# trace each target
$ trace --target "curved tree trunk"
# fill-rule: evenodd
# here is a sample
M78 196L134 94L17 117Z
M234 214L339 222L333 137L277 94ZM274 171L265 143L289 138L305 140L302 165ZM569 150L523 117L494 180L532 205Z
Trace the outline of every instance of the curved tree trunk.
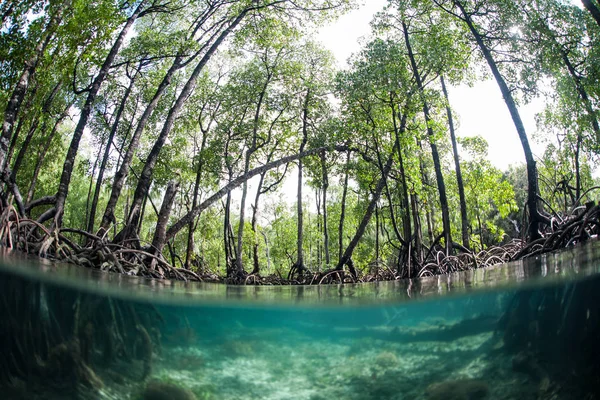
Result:
M183 216L168 229L166 239L169 240L173 237L194 218L229 192L243 184L246 181L264 172L303 158L309 156L317 155L324 150L333 150L343 152L349 151L347 146L333 146L329 147L320 147L312 149L299 153L284 157L248 171L249 172L230 181L216 192L207 198L194 209L189 211L186 215Z
M62 122L68 115L68 111L71 105L69 104L55 122L52 129L47 138L43 146L40 150L38 155L34 169L33 175L31 180L26 198L26 203L28 204L32 202L34 196L38 178L42 165L49 150L51 146L53 140L58 130L59 126Z
M329 237L328 231L327 216L327 192L329 184L328 177L326 161L326 155L324 150L320 155L321 160L322 174L323 200L322 199L323 211L323 240L325 259L325 264L328 265L330 264Z
M597 1L591 0L582 0L582 2L585 7L591 14L596 21L599 26L600 26L600 5Z
M539 212L537 199L538 193L538 182L536 165L526 132L517 107L507 84L499 70L497 65L489 49L485 44L481 35L475 25L471 17L466 11L462 2L457 0L453 0L455 5L459 8L463 20L469 28L477 43L479 48L488 64L493 75L500 89L520 139L523 149L526 161L528 188L527 206L529 211L529 227L528 231L530 240L535 240L541 237L539 230L539 226L543 219Z
M350 155L350 151L346 153L347 157L346 160L341 201L341 207L340 218L338 226L338 262L340 261L343 255L344 250L343 246L344 240L343 240L345 216L346 212L346 202L348 190L349 173Z
M127 20L113 44L98 73L89 89L85 103L81 110L79 120L74 132L64 163L56 198L55 213L55 222L57 227L61 227L64 211L64 207L68 193L72 172L75 164L75 160L78 150L80 141L92 110L93 105L101 86L108 74L109 70L115 59L131 27L143 11L145 0L138 5L138 6L131 16Z
M405 21L401 21L406 45L413 73L422 99L423 107L423 112L427 129L435 171L441 209L444 234L446 255L449 255L452 250L452 245L451 230L449 214L449 210L445 186L438 149L434 137L433 126L430 114L429 106L424 94L424 88L420 73L418 68L410 42L408 29Z
M104 175L108 162L113 141L119 127L121 121L121 117L134 85L137 76L140 70L139 66L133 77L130 78L130 83L123 95L115 116L115 120L108 135L107 143L98 172L88 219L87 231L93 233L94 231L95 217Z
M179 187L179 183L175 181L171 181L168 185L164 196L160 211L158 215L158 220L152 242L153 250L157 256L161 254L166 242L166 233L168 220L170 216L173 204Z
M111 192L103 215L98 234L99 236L103 235L114 220L114 212L124 184L129 174L134 155L137 150L143 132L151 116L172 80L175 73L183 67L182 61L184 57L178 56L174 60L172 65L163 78L151 100L144 111L138 122L122 161L114 177L111 187Z
M148 191L152 180L154 169L160 153L165 142L172 129L176 119L194 88L201 71L202 71L217 49L227 37L239 24L251 9L245 9L223 30L198 63L176 99L175 103L170 109L165 122L158 137L153 146L147 158L139 178L127 219L126 225L118 236L125 241L132 233L134 228L139 222L140 216L141 202L143 198Z
M303 242L303 205L302 198L303 176L303 161L300 157L298 161L297 201L297 258L295 263L292 267L292 270L296 270L301 277L305 267L304 263ZM308 139L308 105L311 92L309 87L306 92L303 108L302 125L302 139L299 151L300 155L303 152Z
M370 221L385 185L386 180L392 166L393 160L393 152L389 155L384 168L383 166L382 174L373 193L371 200L360 223L354 236L348 246L345 250L336 267L336 270L342 271L345 265L352 265L351 260L353 252L361 239Z
M3 175L8 164L7 156L13 131L13 127L19 113L22 102L25 97L29 84L42 56L53 37L56 26L62 21L62 14L65 8L70 6L70 1L65 1L60 4L48 23L31 57L25 61L25 66L13 91L5 109L2 127L2 133L0 137L0 175Z
M449 99L444 77L440 75L440 80L446 103L446 109L451 140L453 152L453 156L455 165L455 170L458 188L460 206L461 224L462 243L465 248L469 249L469 227L463 181L457 145L452 111L450 107Z

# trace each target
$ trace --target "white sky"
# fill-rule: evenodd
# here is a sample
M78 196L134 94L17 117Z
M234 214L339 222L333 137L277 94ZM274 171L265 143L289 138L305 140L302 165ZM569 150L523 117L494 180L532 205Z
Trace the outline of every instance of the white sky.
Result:
M482 135L489 143L489 159L497 167L504 171L510 164L524 163L525 159L521 144L509 113L499 89L493 79L482 82L477 82L475 86L471 88L465 85L449 88L449 98L458 123L457 136L467 136ZM369 24L375 13L383 8L388 0L368 0L365 5L341 17L334 23L321 29L317 38L324 46L333 52L341 69L346 66L346 60L355 52L359 51L361 47L361 42L370 32ZM536 155L541 156L545 146L535 143L532 139L537 130L534 118L536 113L542 110L543 102L539 100L519 108L533 150Z

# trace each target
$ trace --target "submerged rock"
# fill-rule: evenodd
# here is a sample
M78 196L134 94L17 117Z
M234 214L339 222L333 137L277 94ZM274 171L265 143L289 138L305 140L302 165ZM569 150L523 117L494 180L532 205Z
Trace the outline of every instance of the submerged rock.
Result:
M383 351L377 355L375 361L375 365L381 369L385 369L397 367L399 363L397 356L393 353L388 351Z
M197 400L196 396L189 390L183 388L171 383L158 381L152 381L147 384L140 397L140 400Z
M448 381L431 384L426 388L426 392L428 399L433 400L481 400L487 397L489 390L488 386L484 381L473 379L461 379L459 380Z

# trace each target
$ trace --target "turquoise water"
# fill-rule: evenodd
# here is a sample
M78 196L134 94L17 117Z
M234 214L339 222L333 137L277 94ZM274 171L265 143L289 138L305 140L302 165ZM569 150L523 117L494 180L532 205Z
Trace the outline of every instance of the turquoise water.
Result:
M461 400L492 399L595 399L600 397L600 243L596 242L584 247L515 264L416 281L318 287L230 287L216 285L152 281L20 258L13 254L3 255L0 279L0 399L438 399Z

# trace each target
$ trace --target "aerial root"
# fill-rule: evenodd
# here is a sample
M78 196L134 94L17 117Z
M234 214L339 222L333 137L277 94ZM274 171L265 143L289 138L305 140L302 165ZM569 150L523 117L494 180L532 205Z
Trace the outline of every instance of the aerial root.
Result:
M292 265L286 279L279 271L277 275L263 276L257 273L234 275L224 278L212 272L199 273L183 268L175 268L153 247L140 247L138 239L117 244L109 242L104 238L81 230L68 228L50 229L35 220L20 217L16 209L11 206L5 207L0 214L0 244L4 247L105 271L161 279L201 281L249 285L292 285L335 284L380 281L431 276L490 266L562 249L597 238L600 230L600 206L591 202L581 206L574 206L567 215L554 215L541 233L541 238L528 243L523 240L515 239L501 246L493 246L475 253L457 244L451 246L458 251L453 254L447 254L438 237L431 247L422 246L419 252L410 240L407 249L401 250L396 259L385 261L378 259L370 264L365 274L356 274L349 264L350 271L333 269L314 273L305 265Z

